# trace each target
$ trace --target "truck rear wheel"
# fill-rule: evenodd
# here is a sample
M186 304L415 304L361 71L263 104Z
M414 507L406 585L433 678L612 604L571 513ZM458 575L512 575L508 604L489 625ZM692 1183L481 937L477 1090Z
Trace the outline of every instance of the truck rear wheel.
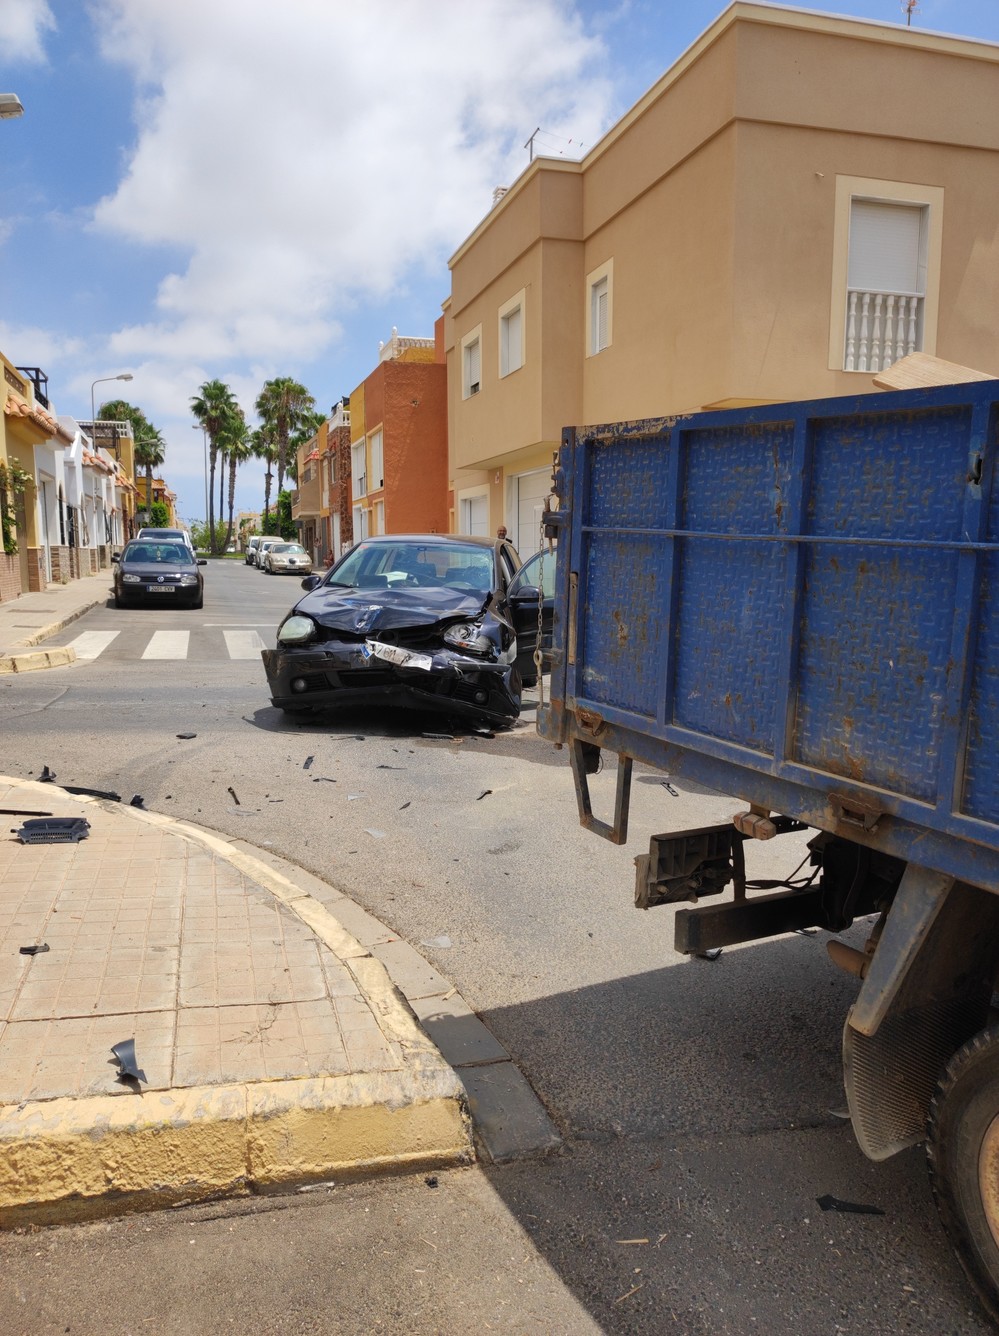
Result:
M931 1182L940 1216L960 1262L993 1320L999 1322L999 1030L986 1030L969 1040L950 1060L930 1110L928 1157Z

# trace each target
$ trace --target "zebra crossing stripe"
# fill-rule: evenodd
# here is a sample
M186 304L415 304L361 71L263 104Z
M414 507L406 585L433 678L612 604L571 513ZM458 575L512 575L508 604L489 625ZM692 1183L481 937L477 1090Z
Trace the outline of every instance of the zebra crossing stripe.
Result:
M149 642L142 655L143 659L175 660L187 658L189 646L190 632L186 630L161 630L153 633Z
M265 647L264 643L255 630L227 630L223 632L230 658L234 660L250 660L259 658L260 653Z
M69 643L69 647L73 649L78 660L94 660L110 645L119 634L117 630L111 631L90 631L82 633Z

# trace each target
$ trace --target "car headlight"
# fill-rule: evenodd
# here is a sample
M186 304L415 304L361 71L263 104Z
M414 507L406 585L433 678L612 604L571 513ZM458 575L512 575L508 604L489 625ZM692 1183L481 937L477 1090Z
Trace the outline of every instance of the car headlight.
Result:
M133 584L141 583L141 577L134 574L123 574L123 582Z
M313 638L316 633L316 625L310 617L298 614L292 614L281 625L277 634L277 641L282 644L302 644Z
M485 635L481 624L474 622L452 624L445 630L442 637L445 643L466 653L491 658L495 657L497 647L492 639Z
M196 585L198 581L198 576L193 574L182 574L181 583L185 585Z

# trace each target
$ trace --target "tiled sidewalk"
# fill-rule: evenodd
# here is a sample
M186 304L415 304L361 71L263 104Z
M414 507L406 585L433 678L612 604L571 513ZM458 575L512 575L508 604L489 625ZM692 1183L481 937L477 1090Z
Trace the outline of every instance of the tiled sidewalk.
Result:
M376 1158L397 1155L438 1162L469 1157L470 1141L461 1085L397 998L381 968L311 896L276 892L269 869L241 855L219 856L224 843L162 817L105 801L71 796L53 785L0 779L0 807L83 817L90 823L89 837L77 843L22 845L12 832L0 839L0 1107L0 1155L31 1136L30 1108L50 1113L59 1101L75 1101L74 1126L90 1100L98 1128L111 1100L156 1108L155 1093L285 1082L280 1091L266 1088L286 1112L294 1110L299 1082L338 1080L340 1102L363 1105L371 1081L386 1095L372 1104L383 1122L384 1107L422 1099L442 1101L438 1144L394 1142ZM132 1038L145 1083L120 1081L111 1046ZM0 1167L0 1206L27 1206L53 1193L44 1182L6 1194ZM333 1157L341 1167L351 1151L339 1140ZM287 1177L301 1176L302 1163L292 1155ZM357 1159L372 1160L366 1131ZM13 833L26 818L3 816ZM45 944L48 951L21 955L21 948Z

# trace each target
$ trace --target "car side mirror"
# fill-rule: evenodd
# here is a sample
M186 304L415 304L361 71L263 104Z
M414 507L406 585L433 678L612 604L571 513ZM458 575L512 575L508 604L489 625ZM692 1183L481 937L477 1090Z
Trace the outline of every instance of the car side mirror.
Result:
M121 553L113 553L111 556L111 560L112 564L120 562L121 557Z
M310 591L314 589L322 582L320 576L316 575L308 575L301 582L302 589L306 591Z
M530 602L537 604L540 592L537 586L523 585L513 593L511 597L517 602Z
M207 559L203 558L198 558L196 563L200 566L205 566L208 564Z

